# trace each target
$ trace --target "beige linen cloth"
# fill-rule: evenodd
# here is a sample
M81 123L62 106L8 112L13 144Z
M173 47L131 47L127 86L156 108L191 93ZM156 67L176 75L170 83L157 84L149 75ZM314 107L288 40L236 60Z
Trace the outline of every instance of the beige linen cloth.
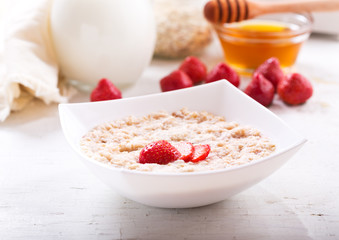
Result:
M54 102L66 102L72 91L59 77L59 69L54 51L49 28L49 13L52 0L35 0L31 1L23 0L20 1L16 0L3 9L1 43L2 50L0 53L0 121L4 121L12 111L17 111L23 109L33 98L39 98L47 104Z

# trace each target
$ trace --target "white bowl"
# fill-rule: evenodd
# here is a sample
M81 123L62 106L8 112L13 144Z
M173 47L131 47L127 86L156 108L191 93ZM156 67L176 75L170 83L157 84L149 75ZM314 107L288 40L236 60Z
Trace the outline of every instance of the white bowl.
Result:
M216 82L175 91L125 99L90 103L64 104L59 105L60 119L64 134L67 140L82 160L96 176L123 196L146 205L167 208L183 208L207 205L221 201L254 185L271 174L285 163L299 150L306 140L291 129L269 110L256 102L226 81L218 81ZM82 136L93 127L105 121L119 119L131 115L140 116L161 110L174 111L183 108L200 111L204 110L219 115L224 116L227 120L249 125L258 129L276 144L276 150L271 156L240 166L227 169L201 172L185 173L171 173L141 172L113 167L89 158L81 152L79 143Z

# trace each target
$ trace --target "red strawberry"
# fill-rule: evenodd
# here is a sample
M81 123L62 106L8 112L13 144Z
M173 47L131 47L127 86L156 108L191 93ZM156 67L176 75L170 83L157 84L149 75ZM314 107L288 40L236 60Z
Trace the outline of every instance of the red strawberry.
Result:
M284 76L284 74L280 66L279 60L277 58L273 57L268 59L255 70L255 73L260 73L268 80L272 83L276 92L277 87L279 82L283 80Z
M207 75L206 80L205 82L208 83L223 79L225 79L227 80L235 86L238 87L240 84L240 78L237 72L229 66L222 62L222 63L217 64Z
M305 102L311 97L313 93L313 89L311 84L308 80L308 79L303 76L302 75L297 73L293 73L286 76L283 81L281 81L278 85L278 91L277 89L278 94L283 101L288 104L293 105L301 104Z
M167 141L163 140L160 140L146 145L141 151L139 157L139 162L143 164L146 163L167 164L176 160L179 159L181 155L179 151L172 145Z
M107 79L104 78L100 80L97 85L96 88L94 88L90 96L90 100L93 101L100 101L118 99L123 98L120 91L112 82Z
M193 143L187 142L181 142L177 144L175 144L175 146L177 149L181 154L181 155L180 159L185 160L183 161L187 162L191 160L193 156L194 148L192 144Z
M205 80L207 73L207 69L204 63L202 62L197 58L193 56L189 56L188 58L187 56L178 69L184 72L190 77L194 84L196 84L201 82L204 80Z
M251 81L248 85L244 91L244 92L258 102L265 106L269 106L272 102L274 97L275 90L273 84L265 78L262 74L258 73L255 73Z
M193 83L189 76L187 74L180 70L176 70L171 73L160 80L160 85L162 92L169 91L185 88L193 86Z
M194 151L192 159L189 161L194 162L198 162L202 160L205 160L209 154L210 150L210 146L207 144L203 144L205 145L198 145L194 146Z

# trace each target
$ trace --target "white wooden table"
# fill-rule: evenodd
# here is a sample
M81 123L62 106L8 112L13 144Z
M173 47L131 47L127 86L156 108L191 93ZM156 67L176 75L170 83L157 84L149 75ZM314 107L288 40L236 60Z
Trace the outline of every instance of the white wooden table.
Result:
M288 107L278 100L269 108L309 140L293 159L271 176L255 186L227 200L205 207L190 209L161 209L149 207L133 202L118 195L95 178L76 157L66 142L61 131L56 104L48 106L39 101L34 101L24 111L12 114L4 123L0 123L0 239L101 239L300 239L339 239L339 54L339 42L314 35L304 46L295 68L310 78L315 90L314 95L307 104L295 107ZM158 80L178 66L179 61L154 60L135 86L122 92L126 97L159 92ZM213 44L201 58L210 66L222 60L222 55L218 44ZM78 93L71 102L87 101L89 97L88 93Z

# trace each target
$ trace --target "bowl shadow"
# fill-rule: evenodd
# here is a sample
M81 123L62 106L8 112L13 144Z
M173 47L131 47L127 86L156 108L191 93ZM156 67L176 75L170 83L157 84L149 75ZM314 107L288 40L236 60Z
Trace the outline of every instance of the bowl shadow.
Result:
M225 201L202 207L182 209L166 209L150 207L125 199L121 203L118 209L111 209L112 215L119 216L118 219L111 218L112 223L112 228L107 228L108 221L104 224L107 226L102 228L100 222L97 222L96 228L100 235L104 235L112 239L213 239L294 239L309 240L308 231L299 219L297 215L286 203L286 199L275 195L259 186L256 186Z

